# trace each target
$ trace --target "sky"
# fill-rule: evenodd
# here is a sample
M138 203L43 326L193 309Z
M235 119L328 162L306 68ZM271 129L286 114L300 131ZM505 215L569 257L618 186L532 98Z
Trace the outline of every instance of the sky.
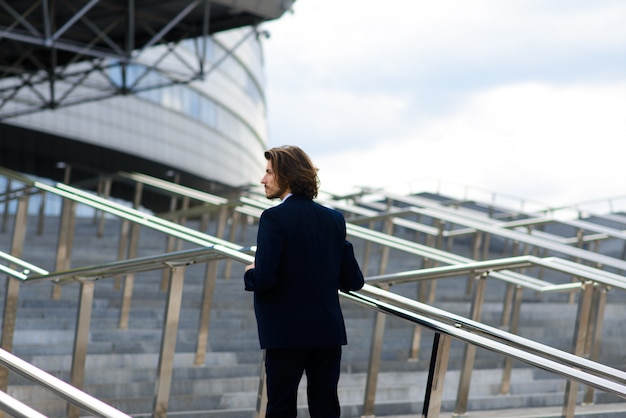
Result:
M403 193L437 190L459 194L475 194L553 207L596 201L626 202L626 1L616 0L296 0L290 13L263 26L271 35L264 43L270 146L297 145L306 151L319 169L322 190L343 194L361 186L380 187Z

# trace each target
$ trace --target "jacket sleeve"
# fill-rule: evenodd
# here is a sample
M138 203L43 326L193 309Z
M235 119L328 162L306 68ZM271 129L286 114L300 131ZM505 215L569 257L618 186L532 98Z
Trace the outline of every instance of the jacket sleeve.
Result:
M364 284L364 278L354 254L354 250L352 245L347 239L344 243L341 268L340 272L339 285L340 290L346 292L352 290L358 290L362 288Z
M257 240L257 251L255 257L255 267L245 272L244 277L245 290L252 291L267 291L277 286L279 280L279 276L278 272L285 243L284 240L284 234L273 212L267 211L262 214L260 219Z

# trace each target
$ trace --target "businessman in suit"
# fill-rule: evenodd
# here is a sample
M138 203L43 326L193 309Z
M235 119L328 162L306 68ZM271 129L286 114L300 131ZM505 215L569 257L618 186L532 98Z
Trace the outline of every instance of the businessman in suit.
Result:
M303 374L307 375L307 396L310 416L314 418L331 418L341 416L337 388L340 372L341 346L347 344L344 321L339 301L338 291L360 290L364 283L363 276L355 258L352 246L346 239L346 223L340 212L325 207L313 201L318 191L317 169L304 151L294 146L283 146L265 151L267 165L262 181L267 199L281 198L282 203L264 211L259 222L255 262L246 267L244 277L245 289L254 292L254 305L261 349L265 349L265 363L268 400L266 416L270 418L296 417L297 389Z

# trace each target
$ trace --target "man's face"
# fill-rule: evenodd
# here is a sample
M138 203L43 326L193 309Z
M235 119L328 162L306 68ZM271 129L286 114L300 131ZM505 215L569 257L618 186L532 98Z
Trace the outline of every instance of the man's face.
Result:
M287 194L287 190L279 186L276 180L276 177L271 165L271 161L267 159L266 171L260 183L264 185L266 197L269 199L280 198L282 199Z

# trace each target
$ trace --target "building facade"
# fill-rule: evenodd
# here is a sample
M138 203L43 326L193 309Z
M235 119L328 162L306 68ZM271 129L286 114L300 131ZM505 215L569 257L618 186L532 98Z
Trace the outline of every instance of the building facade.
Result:
M31 113L7 119L0 126L1 165L39 176L55 178L54 167L67 164L77 168L74 172L93 171L89 175L117 170L137 171L163 178L174 172L196 182L204 180L228 187L238 187L257 181L264 168L263 151L267 145L268 139L262 45L255 28L245 27L217 33L202 39L188 39L173 47L161 45L143 53L139 64L135 64L125 72L126 84L135 83L144 87L137 93L77 104L62 108ZM183 73L187 62L191 62L199 56L204 58L204 78L190 82L170 83L178 72ZM80 88L97 85L99 77L108 77L107 82L121 83L118 67L112 65L90 75ZM149 70L158 58L160 71ZM166 69L169 83L164 83ZM204 49L200 55L197 48Z

